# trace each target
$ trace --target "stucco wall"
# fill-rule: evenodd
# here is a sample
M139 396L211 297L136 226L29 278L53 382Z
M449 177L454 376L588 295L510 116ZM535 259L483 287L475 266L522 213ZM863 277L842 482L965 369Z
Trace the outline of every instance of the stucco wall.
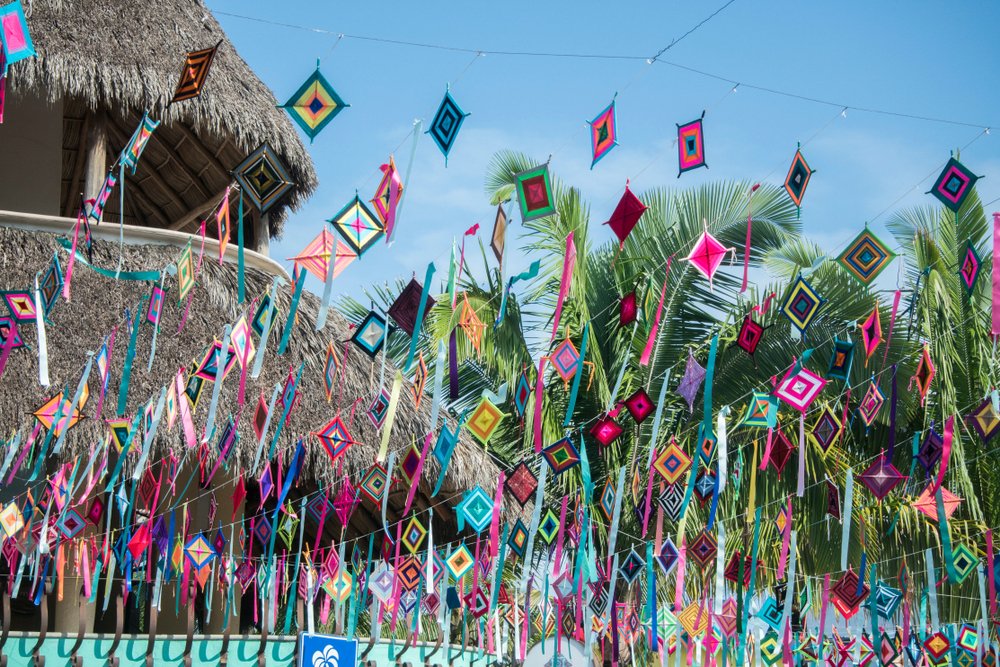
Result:
M61 189L62 139L63 118L61 101L51 105L39 97L8 91L4 112L4 121L0 128L0 187L0 209L52 215L59 215Z

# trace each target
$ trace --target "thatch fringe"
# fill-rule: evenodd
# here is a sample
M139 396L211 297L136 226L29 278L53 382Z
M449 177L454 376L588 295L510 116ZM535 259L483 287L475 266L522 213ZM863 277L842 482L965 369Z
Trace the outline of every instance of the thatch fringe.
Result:
M184 121L198 134L228 138L246 154L266 140L288 166L297 187L286 201L294 210L309 197L318 184L311 159L288 116L277 105L277 99L240 56L206 6L199 0L181 0L138 4L121 0L33 0L29 24L38 56L11 67L10 78L13 91L25 86L53 101L62 98L79 98L91 109L111 108L126 116L149 109L154 117L168 123ZM214 45L222 39L202 96L167 108L175 89L186 52ZM277 230L285 214L283 205L273 211Z

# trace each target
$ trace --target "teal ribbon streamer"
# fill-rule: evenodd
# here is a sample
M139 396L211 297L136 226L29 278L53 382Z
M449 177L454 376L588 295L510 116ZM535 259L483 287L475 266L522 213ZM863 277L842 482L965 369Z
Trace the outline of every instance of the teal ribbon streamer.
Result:
M937 584L932 550L929 548L925 550L925 560L927 575L926 591L930 610L932 632L937 632L940 626L938 605L937 598Z
M755 513L754 529L751 554L751 569L750 578L747 590L746 600L752 599L756 580L760 528L761 523L762 507L758 506ZM749 604L745 604L743 608L741 629L739 640L739 649L736 656L737 664L742 665L745 653L746 637L748 628Z
M657 643L656 595L656 582L655 571L653 567L653 543L647 540L646 547L647 606L646 610L647 618L650 622L649 646L651 650L655 650Z
M127 406L127 399L128 391L134 358L136 353L136 347L143 306L147 297L143 296L136 307L135 314L125 360L120 387L116 414L119 416L124 416Z
M879 637L878 626L877 597L874 593L877 589L877 581L876 566L873 562L869 569L870 573L870 590L872 594L869 595L869 611L871 626L872 638ZM885 667L885 663L882 657L882 651L874 651L878 658L880 667Z
M416 355L416 350L426 309L432 279L435 272L434 262L430 262L427 267L418 307L414 329L411 339L408 353L404 367L405 372L409 373Z
M270 444L268 459L273 460L277 442L292 406L295 400L288 400L284 406L282 416L278 423ZM301 377L305 362L303 361L300 365L292 386L289 393L293 396L298 387Z
M845 491L844 506L841 519L842 523L841 564L841 570L846 571L847 569L849 545L853 510L853 502L854 480L853 471L849 468L847 475Z
M300 568L302 548L304 533L305 521L300 519L298 547L296 551L296 556L293 579L289 591L286 606L286 612L284 624L283 634L287 635L290 634L291 627L292 613L295 607L295 603L298 590L298 584L300 573ZM300 504L300 516L304 515L306 510L307 498L303 497Z
M580 444L579 448L581 463L581 471L584 494L584 504L585 512L591 500L593 492L593 484L591 470L585 442L581 431L580 436Z
M715 334L711 341L704 382L703 404L704 408L703 421L703 432L704 437L712 437L713 431L712 417L713 385L716 362L718 343L718 334Z
M958 582L958 575L954 563L953 551L950 536L950 531L948 527L941 488L939 486L935 495L938 517L938 524L941 543L946 570L948 583L954 584Z
M138 281L159 282L163 273L159 271L136 271L134 272L121 272L117 275L118 279L134 281ZM117 272L101 268L89 263L84 255L77 251L75 255L76 261L81 263L96 273L102 276L114 279ZM72 252L72 244L68 239L61 237L56 240L67 252Z
M503 321L505 317L509 292L517 282L534 279L540 271L540 261L536 260L530 265L528 269L521 273L511 277L507 282L506 289L503 291L498 316L494 326L499 326Z
M609 528L608 539L608 553L614 553L616 546L619 527L620 517L623 500L624 484L626 473L625 467L622 467L619 472L613 509L611 524ZM611 591L615 590L612 586Z
M295 284L293 296L277 354L280 356L284 354L294 326L295 317L303 288L307 271L303 270L300 271Z
M584 327L582 337L580 350L576 373L574 377L564 420L564 427L569 426L571 422L584 370L589 332L589 321Z
M253 367L249 376L254 379L258 378L261 372L265 356L265 351L272 327L272 323L276 314L276 294L279 283L281 279L279 276L274 276L269 294L269 299L270 305L259 344Z
M238 215L238 232L237 236L238 248L238 303L242 305L245 301L245 249L244 226L244 199L242 189L239 194Z

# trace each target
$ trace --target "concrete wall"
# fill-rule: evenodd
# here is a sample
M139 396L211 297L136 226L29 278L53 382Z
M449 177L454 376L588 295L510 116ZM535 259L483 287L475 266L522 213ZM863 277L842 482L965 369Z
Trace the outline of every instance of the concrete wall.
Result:
M51 105L39 97L8 91L4 112L4 121L0 128L0 187L0 209L52 215L59 215L61 189L63 112L61 101Z

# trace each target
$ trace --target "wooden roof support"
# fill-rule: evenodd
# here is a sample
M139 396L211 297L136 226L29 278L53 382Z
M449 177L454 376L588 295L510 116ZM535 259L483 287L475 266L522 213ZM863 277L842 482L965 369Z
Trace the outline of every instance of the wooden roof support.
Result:
M209 197L210 194L207 188L203 185L201 176L197 174L182 160L177 157L176 152L180 144L177 144L167 151L168 157L168 161L172 162L189 178L196 189L200 192L202 197Z
M205 159L227 180L231 179L230 170L225 167L212 152L207 149L193 132L183 122L176 122L171 126L178 130L199 154Z
M88 113L84 116L78 142L72 176L68 187L64 211L64 217L73 217L78 200L76 196L80 191L80 185L85 165L92 157L88 155L89 141L89 126L92 115ZM104 156L103 151L97 155Z
M146 169L144 174L144 178L140 181L136 181L140 186L147 180L151 180L161 188L169 197L178 202L184 207L186 204L182 196L173 189L156 171L156 169ZM128 139L121 130L113 122L109 122L107 126L109 133L114 141L124 146L128 144ZM147 200L151 200L147 194Z
M223 188L221 191L190 210L178 219L167 226L168 229L176 231L182 231L187 227L212 210L222 199L225 195L227 188Z

